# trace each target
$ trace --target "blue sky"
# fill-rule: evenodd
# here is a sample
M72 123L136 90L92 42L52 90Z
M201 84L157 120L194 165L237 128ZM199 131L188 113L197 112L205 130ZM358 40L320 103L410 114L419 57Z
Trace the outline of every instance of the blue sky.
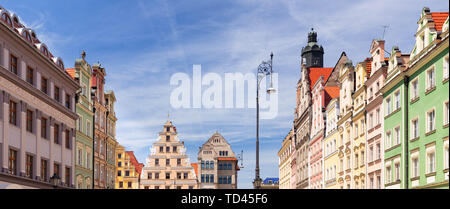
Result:
M18 14L21 20L37 32L38 38L47 44L54 55L62 57L67 67L72 67L76 58L80 58L81 50L87 51L87 60L92 64L100 61L107 71L106 88L114 90L117 98L116 110L117 118L117 141L135 152L139 161L144 162L149 150L167 118L168 110L179 133L179 138L185 142L191 162L196 162L198 149L214 132L219 131L230 143L236 154L244 150L244 167L239 173L239 188L250 188L254 177L255 147L255 109L171 109L169 98L171 92L170 77L177 72L185 72L192 76L192 64L201 64L203 73L254 72L261 61L268 59L270 52L274 52L274 69L279 75L279 110L276 119L261 121L260 135L261 139L261 174L262 178L278 176L278 162L277 153L284 138L292 126L296 101L296 84L300 75L300 50L307 42L307 34L312 26L318 33L318 38L325 50L325 67L333 67L342 51L345 51L354 64L369 56L369 49L372 39L382 37L384 25L389 25L385 37L388 52L395 44L405 53L410 53L414 44L414 36L421 10L425 5L433 11L448 11L449 5L447 1L406 0L402 1L347 1L338 3L333 1L301 1L285 0L279 1L259 0L237 1L182 1L104 0L90 1L86 0L66 1L0 0L0 5Z

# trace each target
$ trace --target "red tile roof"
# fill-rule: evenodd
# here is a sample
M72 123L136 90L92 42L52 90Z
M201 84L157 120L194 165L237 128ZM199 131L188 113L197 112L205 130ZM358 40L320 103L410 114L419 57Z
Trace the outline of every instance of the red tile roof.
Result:
M337 97L339 97L340 93L340 91L339 87L335 86L330 87L326 86L325 88L325 92L329 95L331 99L333 99Z
M233 157L219 157L218 160L221 161L237 161L237 159Z
M366 66L367 78L368 78L370 77L372 68L371 69L372 65L371 67L372 63L372 58L366 58L365 63L366 61Z
M142 171L143 164L138 162L135 156L133 151L126 151L126 152L130 158L131 163L132 163L135 168L136 172L139 172L137 173L141 174L141 169Z
M438 31L442 31L442 29L443 25L447 18L449 14L448 12L432 12L431 14L433 21L434 19L435 25L435 29Z
M191 166L194 167L195 173L197 177L198 175L198 164L196 163L191 163Z
M75 79L75 69L73 68L69 68L71 69L65 69L66 73L68 73L70 76L71 77L74 79Z
M310 84L310 89L312 90L313 87L317 80L322 76L324 76L324 81L326 81L330 75L333 69L334 68L309 68L309 78L311 83Z

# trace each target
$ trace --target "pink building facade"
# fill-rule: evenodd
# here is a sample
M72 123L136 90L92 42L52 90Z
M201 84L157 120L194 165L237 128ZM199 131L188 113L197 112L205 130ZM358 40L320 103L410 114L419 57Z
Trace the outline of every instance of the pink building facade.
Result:
M371 70L369 79L366 81L367 91L367 103L366 107L367 129L366 138L367 142L366 149L367 168L366 183L366 189L380 189L384 188L383 161L384 158L383 127L384 116L382 102L383 104L383 94L379 91L384 84L387 73L387 66L385 63L384 52L384 40L373 40L370 51L371 55Z

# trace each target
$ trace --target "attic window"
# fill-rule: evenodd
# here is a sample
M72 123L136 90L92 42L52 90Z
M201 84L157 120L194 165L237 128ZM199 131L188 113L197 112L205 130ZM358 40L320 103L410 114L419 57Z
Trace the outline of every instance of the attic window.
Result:
M11 26L12 26L12 23L10 17L5 13L2 14L2 19L8 24Z
M63 70L64 68L64 63L63 65L62 61L59 60L57 64L58 64L58 66L62 68Z
M24 35L27 40L31 42L32 40L32 39L29 33L28 32L24 32Z
M48 51L46 47L42 47L42 49L41 50L43 54L44 52L44 55L49 56L49 55Z
M377 50L376 54L377 53L378 56L380 54L380 50Z
M18 24L19 22L17 18L18 17L15 17L13 18L14 22Z

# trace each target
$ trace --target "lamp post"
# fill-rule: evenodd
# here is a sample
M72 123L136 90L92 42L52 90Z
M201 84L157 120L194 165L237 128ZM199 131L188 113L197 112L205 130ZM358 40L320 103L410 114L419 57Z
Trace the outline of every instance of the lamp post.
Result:
M50 176L50 181L53 185L54 189L58 189L57 188L60 183L60 178L55 172L54 174L51 178Z
M262 180L260 177L259 158L259 95L260 83L265 76L270 76L270 86L267 90L267 93L270 94L274 93L277 91L273 88L272 75L273 71L272 69L273 57L273 53L271 53L270 57L271 57L270 61L263 61L259 66L257 72L257 92L256 101L257 105L256 124L256 159L255 178L253 182L254 188L255 189L260 189Z

